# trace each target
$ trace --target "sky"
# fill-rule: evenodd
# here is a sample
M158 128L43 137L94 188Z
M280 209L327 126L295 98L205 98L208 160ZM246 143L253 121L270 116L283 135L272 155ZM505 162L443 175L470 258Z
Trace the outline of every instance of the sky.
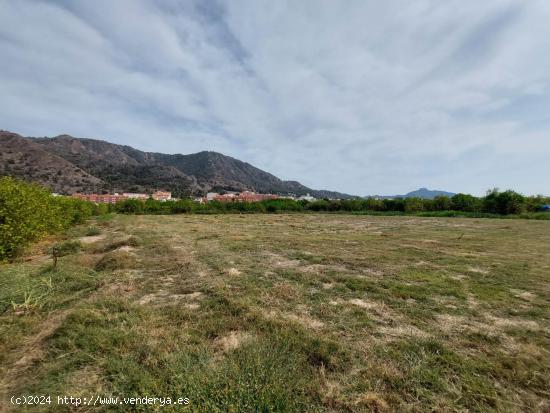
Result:
M154 152L185 153L213 150L238 158L284 179L297 180L311 188L335 190L358 195L400 194L422 187L482 195L488 188L513 189L526 194L550 193L550 0L302 0L298 1L248 0L217 1L211 0L140 0L48 1L14 0L0 2L0 128L29 136L55 136L60 134L101 139Z

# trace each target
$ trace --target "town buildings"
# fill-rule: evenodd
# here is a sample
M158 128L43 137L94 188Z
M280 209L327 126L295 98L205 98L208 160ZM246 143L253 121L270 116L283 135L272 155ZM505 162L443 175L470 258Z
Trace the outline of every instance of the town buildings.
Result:
M312 196L308 193L309 194L303 195L297 198L297 200L304 200L310 202L315 201L316 199L316 198Z
M155 200L166 201L172 199L171 192L160 191L156 191L151 195L143 193L123 193L122 195L117 193L111 194L86 194L76 193L72 195L72 197L96 203L107 203L112 204L129 199L143 200L144 201L150 198Z
M156 200L165 201L170 200L172 199L171 194L171 192L160 191L156 191L151 195L152 199Z
M213 192L208 193L205 197L195 199L197 202L204 203L213 201L222 202L257 202L269 199L278 199L279 196L272 194L262 194L249 191L245 191L238 193L231 193L221 194Z
M149 195L144 193L123 193L123 196L127 197L128 199L132 199L147 200L149 197Z
M128 199L128 197L121 195L117 193L113 194L86 194L74 193L72 197L92 202L97 203L107 203L112 204Z

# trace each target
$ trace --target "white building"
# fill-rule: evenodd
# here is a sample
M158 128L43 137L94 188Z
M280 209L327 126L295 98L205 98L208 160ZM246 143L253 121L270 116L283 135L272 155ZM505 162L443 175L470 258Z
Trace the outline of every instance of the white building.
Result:
M144 193L123 193L123 196L127 197L129 199L138 199L145 200L149 198L149 195L148 195Z
M211 201L218 196L219 196L219 193L214 192L210 192L206 194L206 199L209 203Z
M297 198L297 200L305 200L311 202L311 201L315 201L316 199L317 198L313 197L308 193L309 194L303 195Z

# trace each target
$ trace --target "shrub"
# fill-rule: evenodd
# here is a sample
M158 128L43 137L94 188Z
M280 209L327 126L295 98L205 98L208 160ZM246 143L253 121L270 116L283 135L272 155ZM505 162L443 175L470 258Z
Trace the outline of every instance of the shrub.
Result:
M522 212L525 200L525 199L522 195L511 190L508 190L504 192L499 192L498 189L489 190L483 201L483 208L484 212L502 214L517 214Z
M118 203L114 205L114 210L117 212L129 214L138 214L143 212L144 206L144 202L134 199L128 199Z
M36 185L25 183L8 177L0 179L0 260L15 255L19 249L29 242L38 238L47 232L59 230L63 227L63 223L57 216L57 209L50 194L45 190Z
M479 199L471 195L459 193L455 195L451 198L451 210L470 212L479 212L481 208L480 209L481 204Z
M406 198L405 201L405 212L416 212L423 211L424 209L424 203L422 199L418 198Z
M45 189L37 185L28 183L9 177L0 178L0 260L4 260L15 255L22 247L48 233L57 232L74 224L82 222L94 212L93 204L81 200L64 197L54 197Z
M112 251L103 256L97 263L95 266L96 271L114 270L133 267L136 263L136 259L133 255L123 251Z
M451 200L449 197L445 196L437 196L433 199L432 204L432 210L439 211L443 211L450 210L451 208Z
M94 226L95 227L89 227L86 231L85 235L88 236L95 236L100 234L101 232L99 228Z
M72 254L79 252L82 246L80 242L76 241L67 241L54 245L52 249L52 255L59 257Z
M545 205L550 204L550 199L546 198L541 195L537 195L539 196L533 196L525 198L525 203L524 207L527 212L536 212L541 211L542 207Z

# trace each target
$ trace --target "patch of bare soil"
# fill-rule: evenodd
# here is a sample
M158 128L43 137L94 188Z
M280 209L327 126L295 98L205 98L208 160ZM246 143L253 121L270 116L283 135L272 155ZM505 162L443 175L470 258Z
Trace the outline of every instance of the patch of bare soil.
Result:
M370 412L377 413L381 413L390 412L391 410L388 404L380 394L373 392L367 392L362 395L355 400L355 405L368 408Z
M123 283L122 282L118 283L108 284L105 288L106 292L117 295L118 296L123 296L128 295L136 291L136 287L134 285L127 283Z
M67 378L67 390L75 397L84 397L89 396L91 390L99 393L103 388L103 384L101 378L101 371L98 367L92 366L85 366L84 368L75 371L69 374Z
M148 294L142 297L138 300L138 304L143 305L149 304L154 305L162 305L180 303L184 303L189 309L198 308L198 304L197 301L203 298L203 293L199 292L195 292L186 294L172 294L167 291L161 290L154 293Z
M468 271L481 274L487 274L490 272L487 270L479 267L471 266L469 268L468 266Z
M26 256L24 259L25 262L35 263L38 264L42 264L52 259L51 255L41 254L39 255Z
M219 337L215 339L214 344L215 348L225 353L238 348L242 345L242 343L248 340L252 337L250 333L241 331L232 331L226 335Z
M403 324L404 325L392 326L382 326L377 330L387 337L385 337L386 339L390 338L415 337L422 338L426 338L430 337L430 334L411 325Z
M368 301L363 299L352 299L348 300L348 303L366 309L378 309L380 308L380 304L372 301Z
M224 271L229 275L232 276L237 276L241 274L241 271L236 268L232 267Z
M316 330L320 329L325 326L323 322L312 317L305 311L298 314L290 313L282 313L272 310L268 311L263 311L263 315L267 318L272 319L280 319L282 318L288 320L293 321L307 328L310 328Z
M384 303L379 301L371 300L364 298L357 298L341 302L344 304L350 304L357 307L367 310L369 314L378 322L384 324L392 323L398 320L402 320L402 316L396 312L391 308Z
M78 238L79 242L83 243L84 244L91 244L105 239L106 237L105 233L100 235L92 236L86 236Z
M306 313L300 314L288 314L284 316L286 318L290 320L295 321L304 326L311 329L318 330L324 326L323 322L312 317Z
M371 276L380 277L384 276L384 272L380 270L369 268L365 268L361 270L363 271L362 272Z
M462 334L465 331L469 331L499 336L503 339L507 337L503 330L509 328L518 328L535 331L540 329L539 324L534 321L517 318L502 318L487 314L481 319L477 320L464 316L445 314L440 314L436 316L438 323L438 328L448 333Z
M539 330L540 327L538 323L532 320L528 320L519 318L502 318L490 315L485 315L489 323L498 328L504 329L507 328L519 328L529 330Z
M296 259L292 259L273 252L269 252L264 254L272 266L279 268L294 268L300 266L301 261Z
M511 290L515 297L520 298L527 301L531 301L536 298L536 295L533 293L526 291L514 289Z
M305 273L316 274L328 272L344 272L348 271L346 267L341 265L318 264L309 265L299 268L300 271Z
M116 251L130 252L135 251L136 248L133 247L128 245L125 245L120 247L115 250Z

